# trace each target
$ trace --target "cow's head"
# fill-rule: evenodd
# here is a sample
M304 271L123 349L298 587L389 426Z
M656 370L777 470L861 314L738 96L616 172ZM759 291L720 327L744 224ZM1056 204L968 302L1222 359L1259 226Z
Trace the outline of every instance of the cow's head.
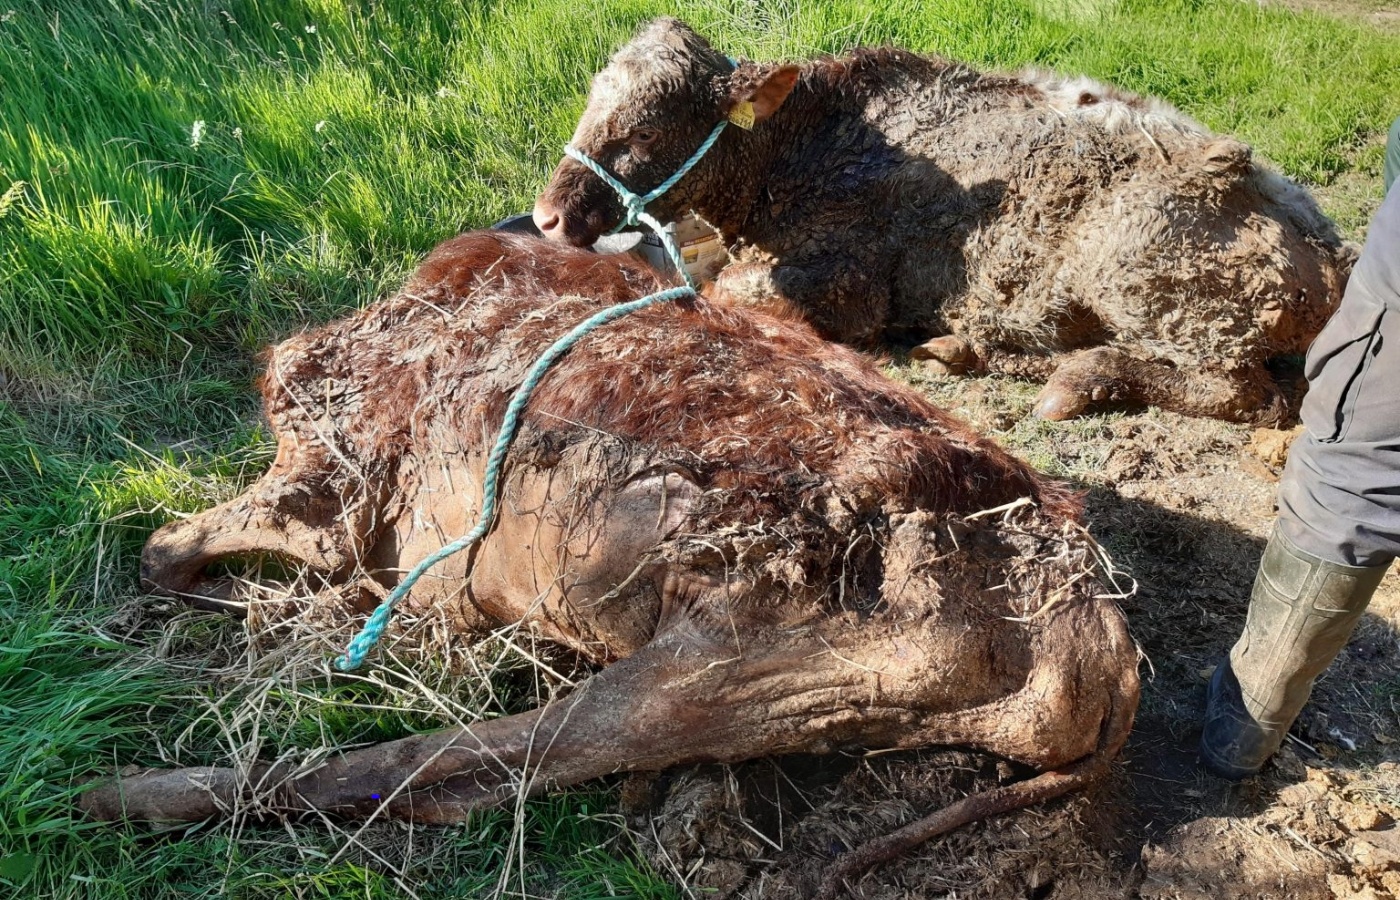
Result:
M798 80L797 66L743 62L737 66L684 23L664 17L649 24L614 56L607 67L594 78L587 106L571 142L636 194L645 194L670 177L696 151L716 125L745 103L751 104L755 126L773 116ZM622 221L626 211L612 188L582 164L568 157L561 162L534 206L534 222L546 237L586 247ZM718 154L713 150L682 181L647 208L663 221L699 204L700 197L722 198L728 176L714 161ZM720 145L738 140L732 127L720 139Z
M151 536L142 553L141 580L148 589L179 597L204 608L243 610L247 595L225 570L237 561L270 561L285 572L304 572L312 586L341 581L359 564L380 521L390 472L398 451L395 436L364 411L366 393L374 376L393 385L396 380L365 366L358 372L341 345L351 343L333 327L296 335L272 350L262 385L265 412L277 439L277 454L268 472L238 497L212 509L165 525Z

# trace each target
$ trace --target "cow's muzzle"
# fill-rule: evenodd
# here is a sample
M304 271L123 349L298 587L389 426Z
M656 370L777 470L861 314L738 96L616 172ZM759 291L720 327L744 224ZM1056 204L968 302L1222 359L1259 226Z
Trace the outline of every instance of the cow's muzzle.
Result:
M179 598L196 607L244 614L248 603L239 596L238 562L257 561L261 572L258 582L267 586L286 585L301 578L309 579L316 590L333 580L349 561L330 534L308 542L309 535L295 533L298 529L275 525L269 516L260 513L247 495L201 514L162 526L148 540L141 554L140 578L143 589Z

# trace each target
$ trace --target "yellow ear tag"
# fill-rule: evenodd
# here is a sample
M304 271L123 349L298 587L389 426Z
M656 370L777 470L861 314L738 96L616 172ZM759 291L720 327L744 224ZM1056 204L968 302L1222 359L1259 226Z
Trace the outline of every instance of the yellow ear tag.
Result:
M728 121L746 130L751 130L755 123L756 118L753 103L749 101L742 101L734 106L728 115Z

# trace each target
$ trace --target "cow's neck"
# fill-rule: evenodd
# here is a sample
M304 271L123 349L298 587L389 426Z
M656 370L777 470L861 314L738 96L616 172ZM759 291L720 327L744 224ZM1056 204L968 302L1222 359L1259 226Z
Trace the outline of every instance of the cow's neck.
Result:
M721 232L725 239L731 243L744 236L753 209L759 201L783 142L779 126L780 115L775 116L752 131L739 133L736 139L720 140L710 152L703 169L713 174L687 196L677 196L673 216L692 210ZM730 125L730 131L739 132L738 127Z

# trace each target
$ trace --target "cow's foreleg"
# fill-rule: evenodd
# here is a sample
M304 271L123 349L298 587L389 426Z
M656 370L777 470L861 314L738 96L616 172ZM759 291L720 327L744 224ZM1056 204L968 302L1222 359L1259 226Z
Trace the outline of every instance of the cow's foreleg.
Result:
M962 375L974 370L978 364L977 354L972 345L964 339L955 335L943 335L929 340L909 351L909 358L924 361L927 368L936 374L947 375Z
M1057 360L1065 358L1022 352L1014 352L978 345L959 335L950 334L933 338L911 349L908 354L911 359L920 360L928 371L941 375L996 374L1043 382L1049 379L1057 367Z
M715 283L706 289L706 296L714 301L756 310L791 321L807 321L825 338L856 346L873 346L878 344L889 320L889 287L887 281L872 270L869 261L826 253L813 259L788 258L780 266L766 260L750 260L732 264L721 271Z
M730 264L721 271L714 282L706 286L703 293L706 298L720 304L754 310L790 322L812 322L812 315L801 303L785 294L774 280L774 265L767 261L748 261Z
M1288 405L1267 370L1261 366L1229 374L1200 367L1177 367L1161 361L1137 359L1113 348L1102 347L1064 356L1037 398L1034 411L1041 419L1064 420L1104 407L1146 404L1188 415L1211 417L1258 425L1277 424L1287 417Z

